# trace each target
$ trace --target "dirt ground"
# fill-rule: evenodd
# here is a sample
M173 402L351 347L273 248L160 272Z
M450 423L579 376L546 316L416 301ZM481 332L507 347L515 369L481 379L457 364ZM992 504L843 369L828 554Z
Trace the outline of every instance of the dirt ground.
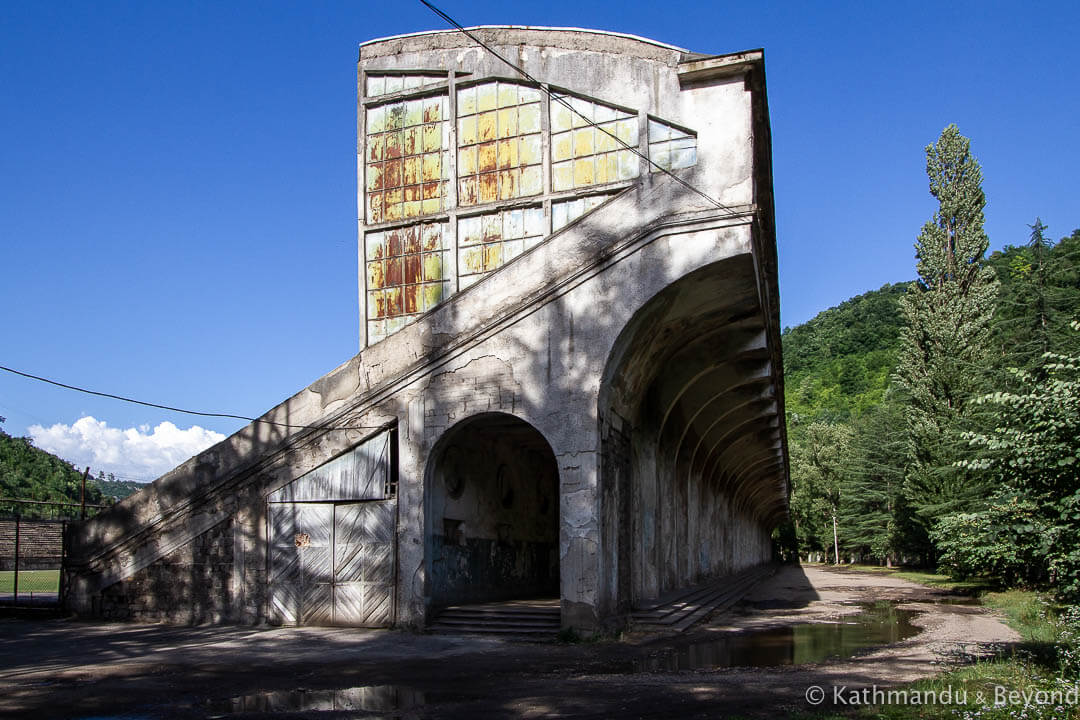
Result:
M784 567L734 607L683 636L627 635L618 639L573 643L539 643L355 629L178 627L0 619L0 716L44 718L360 717L445 718L529 717L777 717L813 709L806 699L812 685L823 689L828 707L834 688L886 687L938 672L959 653L985 651L991 644L1017 641L1017 636L985 608L954 603L943 593L884 575L813 567ZM673 671L656 657L694 657L731 634L800 623L837 623L861 609L855 603L893 600L899 609L918 611L911 621L920 631L906 640L866 650L849 659L763 668L725 667Z

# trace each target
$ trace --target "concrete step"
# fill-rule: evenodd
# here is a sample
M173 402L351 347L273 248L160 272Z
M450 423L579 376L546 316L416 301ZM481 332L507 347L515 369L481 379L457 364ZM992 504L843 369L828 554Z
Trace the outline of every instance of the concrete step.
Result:
M548 617L548 619L518 619L518 617L477 617L462 617L451 615L442 615L434 621L442 625L483 625L489 627L554 627L558 625L558 617Z
M453 606L445 608L433 619L428 629L434 633L513 635L528 637L555 636L560 628L560 612L559 601L544 599Z
M633 612L631 616L635 628L641 630L682 632L716 612L731 606L745 595L762 580L775 572L775 566L767 565L746 571L732 577L723 578L708 584L689 589L680 594L672 594L662 599L666 602L653 602Z
M466 634L499 635L521 637L537 637L552 638L556 636L559 630L557 626L553 628L549 627L541 628L497 628L482 624L467 626L448 626L437 622L428 627L429 632L437 634Z
M560 619L559 613L545 615L535 614L520 615L507 613L488 612L482 613L460 612L449 614L440 614L439 619L445 619L466 620L472 622L483 622L487 621L496 622L502 621L513 622L533 622L548 623L553 622L558 623Z
M669 629L679 631L686 629L713 612L731 605L739 599L763 578L772 572L771 568L766 567L745 572L733 577L725 578L707 586L691 589L682 597L671 600L665 605L634 613L635 624L646 629Z

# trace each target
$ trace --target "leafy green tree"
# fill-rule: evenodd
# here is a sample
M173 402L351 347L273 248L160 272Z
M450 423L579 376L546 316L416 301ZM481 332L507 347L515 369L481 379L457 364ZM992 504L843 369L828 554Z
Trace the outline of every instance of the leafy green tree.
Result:
M807 427L801 442L793 446L791 459L793 505L798 504L797 518L802 520L802 534L811 538L817 547L833 549L834 562L839 563L839 524L845 477L845 465L850 448L852 432L848 425L816 422Z
M969 509L983 491L954 462L964 455L959 433L974 428L969 400L985 390L990 357L991 326L998 287L994 272L983 261L989 242L983 229L985 200L980 166L970 152L970 142L952 125L945 128L937 142L926 148L930 192L940 203L936 213L923 227L915 245L919 278L899 302L905 322L894 380L906 403L906 427L911 453L905 473L905 492L924 527L929 528L940 514Z
M983 577L1005 587L1018 585L1037 586L1048 580L1047 559L1056 533L1053 525L1047 522L1037 503L1017 492L1006 488L997 492L985 508L977 512L944 515L931 532L940 551L939 568L956 579Z
M935 531L939 539L952 538L943 547L943 568L958 575L986 572L1003 583L1048 581L1070 602L1080 601L1080 355L1060 355L1049 353L1044 356L1045 380L1038 382L1030 371L1014 369L1020 392L994 392L977 400L994 409L996 422L992 431L966 435L979 456L956 463L965 469L981 475L999 489L986 511L945 517ZM1080 332L1080 322L1073 327Z

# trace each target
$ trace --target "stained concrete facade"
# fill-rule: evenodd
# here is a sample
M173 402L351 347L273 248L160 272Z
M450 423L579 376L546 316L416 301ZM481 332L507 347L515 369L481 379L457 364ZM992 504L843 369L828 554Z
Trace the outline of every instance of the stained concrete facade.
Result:
M446 604L551 594L561 598L562 625L587 631L624 622L634 604L766 562L771 556L770 531L787 513L788 479L783 417L769 125L761 51L709 57L635 37L593 31L502 27L474 29L475 34L528 78L458 32L431 32L362 44L358 69L358 190L361 352L260 418L100 516L73 529L65 580L69 607L83 614L151 621L421 626Z

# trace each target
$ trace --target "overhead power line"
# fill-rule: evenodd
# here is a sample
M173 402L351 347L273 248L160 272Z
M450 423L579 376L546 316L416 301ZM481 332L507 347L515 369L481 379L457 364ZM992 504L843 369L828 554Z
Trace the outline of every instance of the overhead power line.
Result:
M454 19L427 0L419 1L454 28L537 87L553 101L557 102L590 126L604 133L625 149L644 160L652 167L668 176L681 185L704 199L717 208L733 216L742 214L733 208L723 204L711 196L657 163L635 146L629 144L577 110L564 96L553 93L547 84L542 83L525 70L510 61L485 43ZM327 425L298 425L249 417L236 414L190 410L89 389L49 379L0 365L1 370L20 376L77 392L168 411L197 416L240 420L290 429L335 430L374 430L383 426L360 426L338 427Z
M565 98L552 92L546 83L542 83L525 70L501 55L454 19L427 0L419 1L446 22L469 38L482 48L534 84L552 100L562 105L589 125L609 136L620 145L648 163L652 167L672 178L678 183L706 200L714 206L733 217L742 214L732 208L721 203L708 194L654 161L637 147L632 146L591 119L586 117L569 103Z
M255 418L234 414L190 410L131 398L111 393L96 391L35 375L0 365L1 370L20 376L77 392L139 405L180 413L198 416L242 420L252 423L265 424L288 429L337 430L376 430L383 426L354 426L342 427L330 425L299 425Z

